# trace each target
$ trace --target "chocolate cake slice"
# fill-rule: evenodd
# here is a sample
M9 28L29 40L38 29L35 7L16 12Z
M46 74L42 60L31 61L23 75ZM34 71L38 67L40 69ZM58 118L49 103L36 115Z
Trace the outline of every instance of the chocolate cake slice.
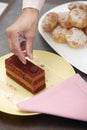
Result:
M46 87L45 82L45 70L44 70L38 66L28 60L27 59L27 63L25 64L24 64L20 61L16 55L12 55L12 56L6 59L5 62L6 74L11 78L22 86L29 90L30 92L34 93L38 92L44 88Z

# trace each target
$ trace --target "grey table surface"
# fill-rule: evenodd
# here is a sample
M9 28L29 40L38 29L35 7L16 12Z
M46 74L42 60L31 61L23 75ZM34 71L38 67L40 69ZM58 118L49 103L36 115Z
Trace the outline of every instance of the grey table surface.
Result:
M15 116L11 115L1 112L0 113L0 130L87 130L87 123L85 122L78 121L70 119L48 115L42 114L34 116ZM22 0L15 0L15 3L14 3L6 14L4 18L0 21L0 57L4 55L9 53L8 44L7 45L7 40L5 32L6 28L12 24L21 14L22 2ZM34 49L38 50L42 50L49 51L55 53L56 53L46 42L41 36L38 31L37 32L34 44ZM40 17L47 11L52 8L58 5L62 4L66 2L70 2L70 0L47 0L40 14ZM87 79L87 75L83 73L76 69L74 70L79 73L86 81Z

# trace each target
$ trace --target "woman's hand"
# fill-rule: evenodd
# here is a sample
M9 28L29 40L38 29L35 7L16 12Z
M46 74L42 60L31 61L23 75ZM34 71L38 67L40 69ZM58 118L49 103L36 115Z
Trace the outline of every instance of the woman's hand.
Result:
M33 45L36 34L38 23L39 11L37 9L29 8L25 8L24 10L23 8L23 12L22 14L13 25L12 25L6 29L6 33L8 42L8 44L10 51L17 55L21 61L25 64L26 64L26 58L25 58L26 56L30 58L31 60L33 57ZM25 41L20 44L20 40L19 42L20 37L23 37Z

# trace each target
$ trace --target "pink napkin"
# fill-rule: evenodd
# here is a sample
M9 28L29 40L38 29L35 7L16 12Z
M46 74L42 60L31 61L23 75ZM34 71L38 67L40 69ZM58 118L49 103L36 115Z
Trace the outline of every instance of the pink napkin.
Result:
M17 106L20 110L25 111L42 113L54 115L69 118L83 121L87 121L87 84L83 78L78 74L75 74L74 76L64 81L56 86L50 88L45 91L44 92L37 95L31 98L21 102L17 104Z

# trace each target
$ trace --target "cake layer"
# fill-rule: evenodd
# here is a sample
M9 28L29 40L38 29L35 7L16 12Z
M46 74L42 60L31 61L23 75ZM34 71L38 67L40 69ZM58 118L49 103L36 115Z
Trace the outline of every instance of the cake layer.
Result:
M5 60L6 74L12 79L21 85L25 88L29 90L30 92L35 93L46 87L45 82L45 71L41 68L33 63L27 60L27 64L25 65L19 60L17 56L14 55Z

